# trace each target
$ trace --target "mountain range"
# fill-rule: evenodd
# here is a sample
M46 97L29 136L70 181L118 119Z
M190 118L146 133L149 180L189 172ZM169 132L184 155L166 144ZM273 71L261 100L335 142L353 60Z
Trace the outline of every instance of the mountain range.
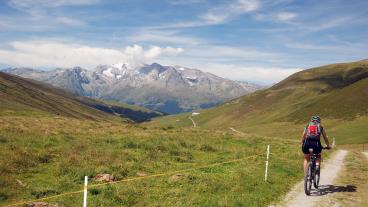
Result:
M41 116L60 116L91 120L104 121L123 120L127 122L139 122L146 121L153 117L162 116L163 114L140 107L123 104L102 101L80 96L76 96L71 93L44 83L37 81L20 77L15 75L4 73L0 71L0 115L4 115Z
M179 66L164 66L157 63L140 65L133 67L126 63L120 63L111 65L101 65L93 69L89 70L80 67L68 68L59 68L52 70L46 71L29 68L9 68L2 71L5 72L40 81L69 91L78 95L107 100L113 100L122 103L126 103L140 106L170 114L178 113L203 108L207 108L219 104L223 102L256 91L262 87L249 83L229 80L197 69L193 69Z

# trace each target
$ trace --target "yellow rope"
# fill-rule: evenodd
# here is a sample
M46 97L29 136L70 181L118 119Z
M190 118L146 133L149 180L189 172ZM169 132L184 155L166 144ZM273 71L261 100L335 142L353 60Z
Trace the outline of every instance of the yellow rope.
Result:
M263 154L257 154L259 155L255 155L246 157L223 162L210 164L201 166L194 167L186 169L168 172L166 173L162 173L150 175L139 177L135 177L107 183L88 185L88 188L114 184L139 180L156 177L159 177L178 173L195 170L211 167L217 166L230 163L238 162L251 158L256 157ZM52 196L37 199L25 201L22 201L17 203L11 204L4 206L5 207L16 206L23 205L29 203L37 202L55 198L74 194L81 193L85 190L80 190L78 191L68 192Z

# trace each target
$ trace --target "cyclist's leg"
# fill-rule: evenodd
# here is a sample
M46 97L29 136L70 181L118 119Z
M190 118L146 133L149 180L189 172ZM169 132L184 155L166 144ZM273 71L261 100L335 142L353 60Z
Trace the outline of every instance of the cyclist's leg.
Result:
M310 157L309 146L310 148L309 143L309 141L307 140L306 139L302 145L302 151L304 156L304 160L303 167L305 173L308 165L309 160L310 162Z
M318 170L321 162L321 158L322 146L320 141L319 140L316 144L316 148L315 150L316 154L319 154L317 155L316 164Z
M310 154L304 154L304 163L303 164L304 168L304 172L306 172L307 167L308 163L310 160Z

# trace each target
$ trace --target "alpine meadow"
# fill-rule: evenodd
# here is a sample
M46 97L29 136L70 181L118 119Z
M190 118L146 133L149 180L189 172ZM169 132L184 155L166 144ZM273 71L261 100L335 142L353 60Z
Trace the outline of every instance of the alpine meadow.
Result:
M206 207L259 206L368 206L368 49L367 35L368 3L364 1L304 1L232 0L169 0L147 1L56 0L52 1L7 0L0 2L0 183L0 206L38 207L111 206L202 206Z

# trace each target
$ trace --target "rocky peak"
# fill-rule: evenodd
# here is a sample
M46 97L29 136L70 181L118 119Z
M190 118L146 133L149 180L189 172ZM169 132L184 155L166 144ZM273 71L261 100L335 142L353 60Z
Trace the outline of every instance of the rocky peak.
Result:
M145 65L139 69L139 72L145 74L149 74L153 72L159 74L164 72L168 69L166 67L161 65L157 63L153 63L150 65Z
M94 98L109 99L143 106L168 113L177 113L205 107L209 107L230 99L235 98L258 89L258 87L222 78L212 74L195 69L179 66L164 66L157 63L147 64L133 67L125 63L118 63L110 65L100 65L92 70L88 70L78 67L67 69L60 69L48 71L30 70L13 70L9 73L17 74L21 76L36 79L68 90L80 95L90 96Z

